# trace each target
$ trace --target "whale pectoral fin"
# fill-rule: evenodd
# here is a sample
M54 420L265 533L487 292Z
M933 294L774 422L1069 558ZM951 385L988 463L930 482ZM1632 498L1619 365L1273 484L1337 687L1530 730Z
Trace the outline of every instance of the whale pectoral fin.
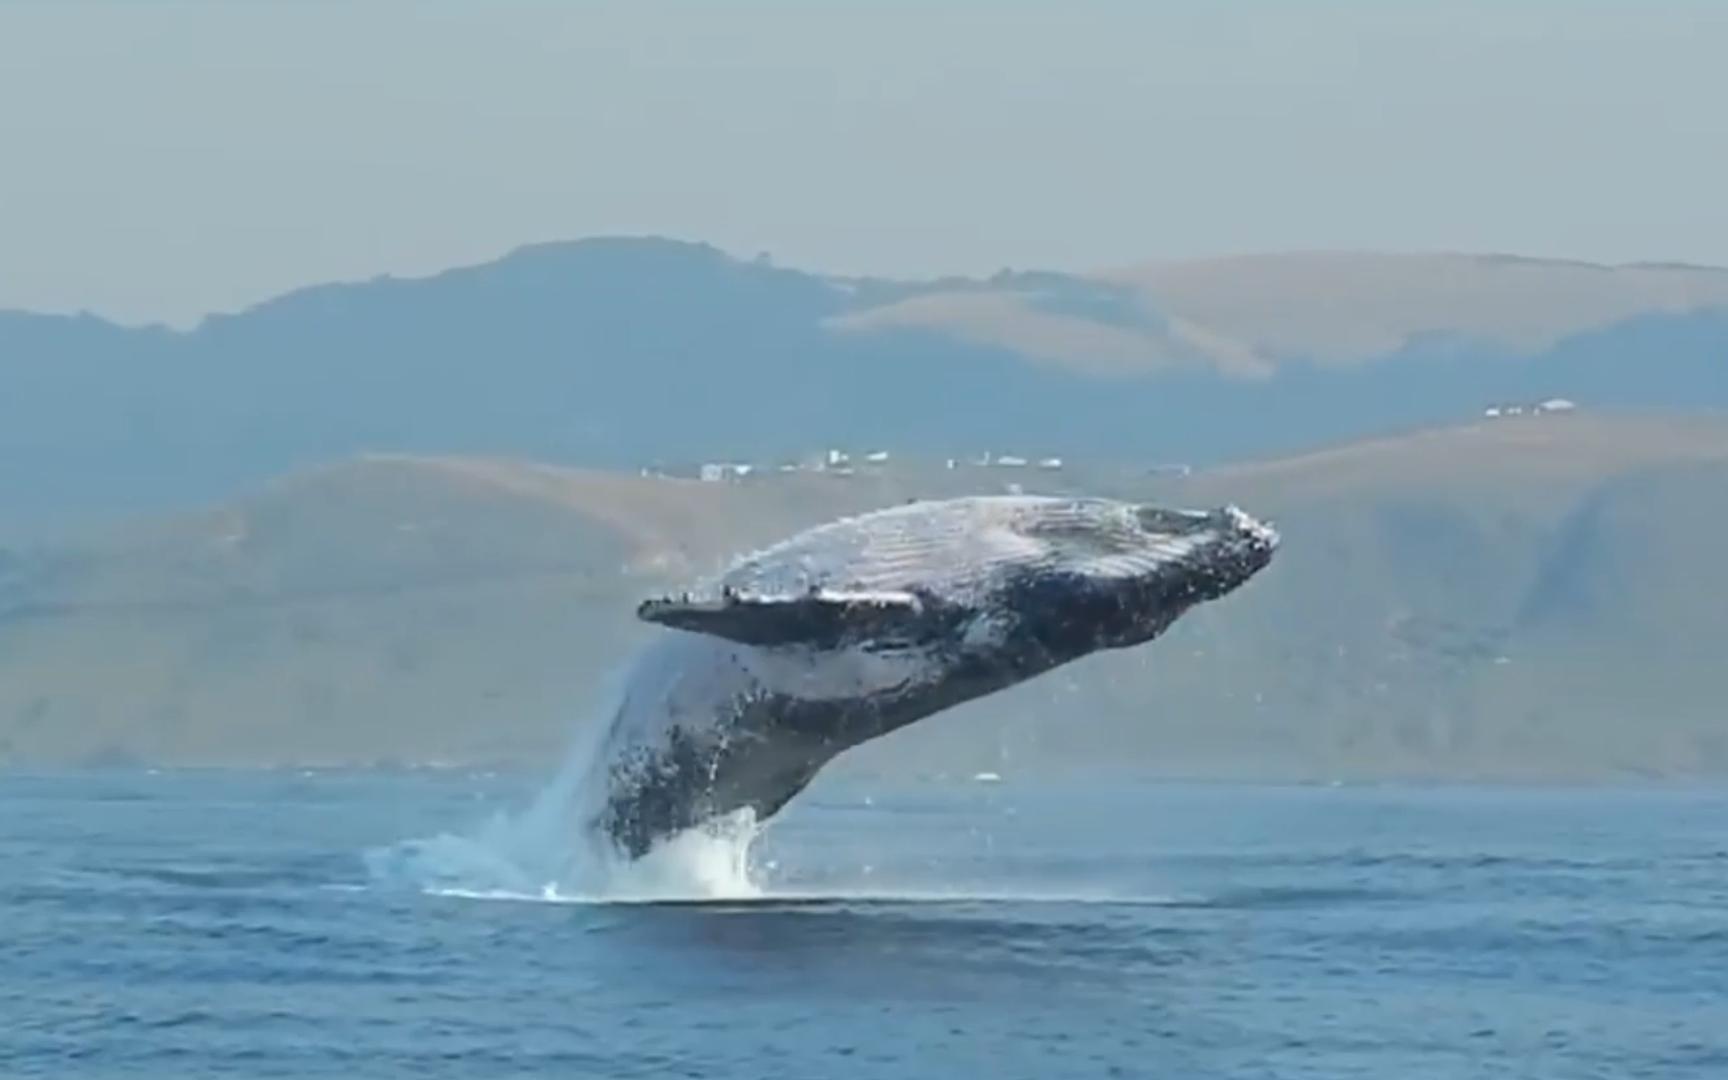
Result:
M806 594L766 596L726 593L717 598L669 598L646 601L637 608L638 618L668 627L708 634L748 645L763 646L799 644L828 648L849 641L885 636L915 640L928 634L931 609L923 598L913 593L893 591L851 592L815 591Z

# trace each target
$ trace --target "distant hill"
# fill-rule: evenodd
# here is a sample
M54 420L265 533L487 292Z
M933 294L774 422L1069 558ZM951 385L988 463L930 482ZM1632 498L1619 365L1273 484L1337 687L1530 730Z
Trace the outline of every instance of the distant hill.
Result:
M282 472L370 452L488 454L628 469L663 459L772 458L826 445L887 445L939 455L989 450L1208 464L1474 416L1489 402L1567 396L1594 408L1728 409L1728 271L1685 267L1599 267L1498 257L1300 254L1133 268L1090 277L1009 271L985 280L904 282L827 277L733 258L711 247L665 240L613 238L525 247L497 261L415 280L387 279L307 288L185 331L117 327L99 320L0 312L0 533L230 497Z
M478 456L372 456L298 472L209 510L131 522L80 539L0 547L0 762L503 763L550 768L575 725L590 720L619 661L649 630L630 616L636 601L809 522L906 499L988 490L1093 491L1195 506L1233 500L1275 519L1287 541L1273 567L1240 593L1194 612L1153 647L1093 658L990 700L972 704L845 755L840 766L858 772L1037 771L1113 765L1172 775L1551 778L1728 775L1721 643L1728 639L1728 578L1719 547L1728 530L1728 422L1614 418L1577 413L1455 425L1177 475L1069 464L1058 470L894 459L847 475L801 471L707 483Z

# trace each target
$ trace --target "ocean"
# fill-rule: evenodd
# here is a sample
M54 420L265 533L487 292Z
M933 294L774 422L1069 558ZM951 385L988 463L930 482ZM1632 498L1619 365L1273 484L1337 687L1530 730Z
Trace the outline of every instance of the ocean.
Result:
M1447 1078L1728 1078L1728 791L1672 788L1510 788L1182 784L1113 776L887 784L824 776L758 837L691 856L719 862L652 900L598 902L578 888L535 882L533 847L558 844L555 822L528 823L538 784L534 777L464 773L142 771L0 775L0 1077L23 1077L894 1077Z

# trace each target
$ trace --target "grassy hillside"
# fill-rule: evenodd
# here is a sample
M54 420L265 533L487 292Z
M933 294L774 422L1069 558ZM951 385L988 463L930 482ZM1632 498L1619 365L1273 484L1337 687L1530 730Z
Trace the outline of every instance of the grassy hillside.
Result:
M602 696L602 683L647 629L630 617L636 600L807 523L907 498L1003 488L1097 491L1199 506L1232 500L1277 520L1287 542L1274 566L1239 594L1195 612L1153 647L1093 658L1004 695L967 706L846 755L845 767L862 770L1028 770L1108 763L1182 776L1551 776L1728 774L1721 645L1728 640L1728 576L1718 552L1728 529L1728 425L1572 415L1447 428L1178 477L1071 467L1060 472L896 464L874 475L777 474L724 484L558 468L506 459L375 457L289 476L248 497L198 513L132 524L86 540L0 549L0 759L21 763L103 760L214 763L502 762L546 766Z
M1393 355L1413 341L1439 336L1496 344L1518 355L1535 355L1567 339L1640 316L1661 313L1679 315L1728 306L1728 269L1670 264L1609 265L1500 255L1349 252L1292 252L1144 265L1111 272L1105 278L1131 287L1148 302L1271 364L1298 356L1336 364L1357 364Z
M1728 638L1728 579L1710 540L1728 527L1728 430L1718 426L1611 422L1578 417L1492 423L1364 444L1198 477L1185 495L1193 501L1230 495L1278 516L1288 541L1276 570L1236 613L1209 612L1184 629L1195 654L1184 665L1165 664L1159 681L1184 680L1195 698L1214 688L1207 723L1218 725L1231 757L1247 755L1239 734L1257 730L1277 759L1320 774L1568 775L1623 771L1671 774L1728 770L1723 741L1728 719L1720 704L1728 682L1708 659Z

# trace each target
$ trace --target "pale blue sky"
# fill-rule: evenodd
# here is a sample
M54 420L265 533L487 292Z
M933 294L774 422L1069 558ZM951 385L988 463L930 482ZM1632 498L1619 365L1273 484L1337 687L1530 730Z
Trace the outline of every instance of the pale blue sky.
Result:
M493 257L520 243L604 233L671 234L817 269L911 275L1030 266L1083 269L1154 259L1277 249L1489 250L1601 260L1728 260L1728 2L1166 2L568 3L0 2L0 305L182 323L312 281L428 271Z

